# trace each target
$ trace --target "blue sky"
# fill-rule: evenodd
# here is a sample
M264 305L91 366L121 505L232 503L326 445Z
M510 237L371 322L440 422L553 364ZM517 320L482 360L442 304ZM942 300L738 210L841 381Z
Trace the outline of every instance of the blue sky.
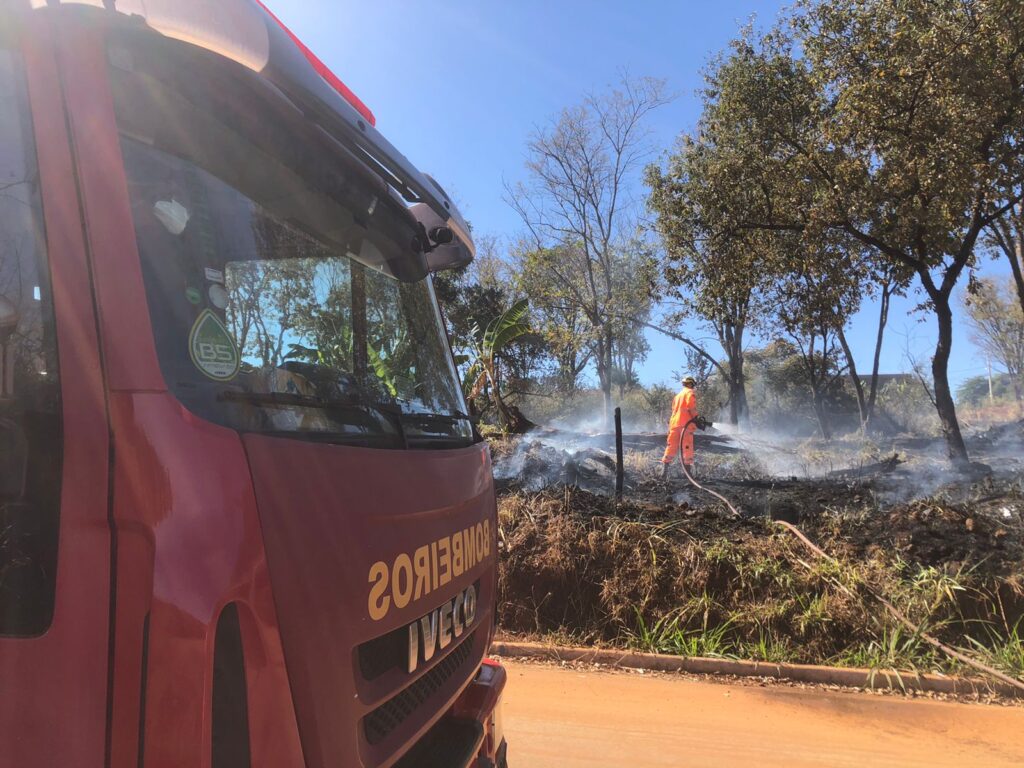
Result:
M520 0L508 4L489 0L292 0L267 0L270 6L375 112L380 130L418 166L436 177L454 196L477 232L511 238L521 229L516 215L502 200L503 182L522 179L526 137L588 92L614 84L620 71L665 78L677 99L653 115L649 124L658 150L670 149L679 133L692 128L699 114L696 95L704 65L755 13L761 21L770 22L784 3L773 0L639 0L631 3L602 0ZM919 297L894 302L882 362L883 373L907 370L906 347L927 364L934 346L934 320L912 313ZM644 383L667 382L685 365L681 345L653 332L648 336L653 350L640 373ZM962 322L958 322L950 373L954 386L965 378L985 372L985 362L971 344ZM878 309L869 303L854 321L849 337L862 372L870 369ZM1009 273L1003 262L985 266L984 272Z

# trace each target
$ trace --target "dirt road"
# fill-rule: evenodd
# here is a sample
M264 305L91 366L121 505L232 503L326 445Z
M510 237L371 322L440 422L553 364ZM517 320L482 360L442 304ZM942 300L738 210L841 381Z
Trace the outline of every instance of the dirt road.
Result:
M1024 708L960 704L782 687L747 687L658 676L565 669L551 666L506 662L509 673L505 702L505 727L510 745L510 764L516 768L624 768L655 766L831 767L986 766L1024 766Z

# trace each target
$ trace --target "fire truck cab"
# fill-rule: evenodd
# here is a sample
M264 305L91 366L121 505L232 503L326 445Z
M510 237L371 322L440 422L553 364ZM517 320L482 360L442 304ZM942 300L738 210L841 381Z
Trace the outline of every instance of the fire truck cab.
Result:
M499 701L506 673L484 657L493 635L496 592L496 506L489 454L468 416L430 274L471 261L475 250L467 226L444 191L378 133L371 111L257 0L0 0L0 737L0 766L229 767L505 766Z

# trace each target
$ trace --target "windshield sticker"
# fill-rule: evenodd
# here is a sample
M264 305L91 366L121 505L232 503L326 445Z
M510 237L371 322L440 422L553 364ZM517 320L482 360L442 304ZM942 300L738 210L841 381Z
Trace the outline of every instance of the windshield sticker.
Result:
M199 316L193 326L189 336L189 352L194 365L206 376L217 381L227 381L233 379L239 372L239 355L233 339L220 319L207 308Z
M207 267L205 270L205 276L208 281L216 283L224 283L224 275L223 271Z
M218 309L223 310L227 309L229 303L230 297L227 291L222 285L215 284L210 286L208 293L209 299L212 305Z
M193 287L188 287L185 292L185 296L190 303L194 305L198 305L201 300L201 294L199 290Z
M171 234L177 236L182 234L187 226L190 216L186 208L172 198L170 201L162 200L153 205L154 214L157 218Z

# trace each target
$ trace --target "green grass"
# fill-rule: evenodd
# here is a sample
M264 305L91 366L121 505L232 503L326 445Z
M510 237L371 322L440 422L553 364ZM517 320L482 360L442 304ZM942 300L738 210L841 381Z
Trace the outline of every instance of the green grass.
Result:
M854 644L829 661L838 666L847 666L867 668L873 670L909 670L917 672L929 671L937 665L936 650L919 636L899 626L894 627L884 626L877 637L866 642Z
M627 630L627 640L631 646L647 652L662 653L690 657L737 658L736 649L728 638L732 622L728 621L709 627L705 618L704 625L696 629L687 629L684 624L686 616L680 611L648 625L641 614L637 612L637 630Z
M808 595L800 594L794 599L799 610L796 616L796 625L800 635L805 635L813 628L817 629L832 623L828 599L827 595L823 594Z
M1013 625L1000 628L992 622L983 623L985 637L981 639L970 636L966 638L973 650L992 666L1008 674L1024 679L1024 616Z
M744 645L742 656L756 660L779 664L793 662L797 656L795 649L790 645L788 638L780 636L769 628L762 627L759 632L757 641Z

